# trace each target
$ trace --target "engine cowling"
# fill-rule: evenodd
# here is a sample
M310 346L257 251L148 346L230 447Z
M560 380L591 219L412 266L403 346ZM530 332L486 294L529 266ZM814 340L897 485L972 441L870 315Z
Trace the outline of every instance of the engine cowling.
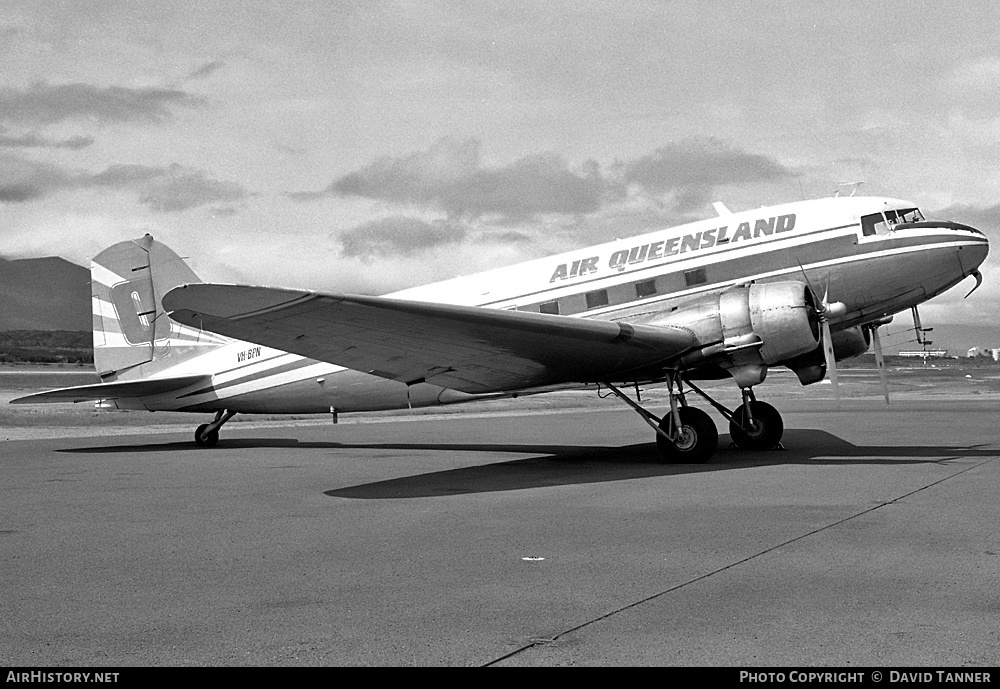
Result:
M868 351L870 344L870 335L868 330L860 327L854 327L843 330L833 332L831 337L834 349L835 360L839 361L845 359L861 355Z
M838 361L860 355L867 351L870 343L870 335L868 330L860 327L854 327L839 331L835 331L831 335L834 351L834 360ZM826 362L821 347L814 351L784 362L798 377L802 385L808 385L824 380L826 373Z
M819 344L820 334L812 296L806 285L798 282L775 282L739 286L689 302L668 313L655 317L650 324L686 328L694 334L700 347L684 356L680 363L687 367L716 363L729 371L743 388L763 381L767 368L815 350Z

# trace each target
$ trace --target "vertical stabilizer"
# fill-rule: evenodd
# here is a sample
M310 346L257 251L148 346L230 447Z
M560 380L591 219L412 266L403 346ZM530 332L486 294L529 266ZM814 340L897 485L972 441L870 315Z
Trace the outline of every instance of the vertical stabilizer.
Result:
M141 238L113 245L93 258L91 265L94 349L95 367L103 380L130 380L146 377L225 343L225 339L215 335L203 333L171 321L163 311L161 296L175 286L202 282L176 253L147 234Z

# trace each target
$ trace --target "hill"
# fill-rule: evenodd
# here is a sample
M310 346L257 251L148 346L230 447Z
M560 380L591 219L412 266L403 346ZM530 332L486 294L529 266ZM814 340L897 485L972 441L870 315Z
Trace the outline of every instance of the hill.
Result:
M66 363L93 364L92 333L83 331L29 330L0 331L0 363Z
M12 260L0 259L0 331L17 330L39 330L90 331L92 324L89 270L59 257Z

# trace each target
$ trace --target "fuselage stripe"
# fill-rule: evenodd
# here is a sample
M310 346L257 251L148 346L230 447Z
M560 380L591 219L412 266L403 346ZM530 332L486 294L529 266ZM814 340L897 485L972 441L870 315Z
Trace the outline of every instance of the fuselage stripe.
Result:
M211 386L203 388L181 395L178 399L214 392L217 393L236 386L263 380L321 363L311 359L302 358L296 361L259 371L218 384L213 383Z

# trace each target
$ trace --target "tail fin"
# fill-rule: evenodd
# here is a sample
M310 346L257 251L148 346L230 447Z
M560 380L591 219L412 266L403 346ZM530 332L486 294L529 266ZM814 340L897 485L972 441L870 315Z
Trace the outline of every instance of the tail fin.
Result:
M115 244L94 257L91 264L94 350L95 367L103 380L134 380L147 377L221 345L229 340L172 322L164 312L161 302L162 294L181 284L202 282L174 251L147 234L141 238Z

